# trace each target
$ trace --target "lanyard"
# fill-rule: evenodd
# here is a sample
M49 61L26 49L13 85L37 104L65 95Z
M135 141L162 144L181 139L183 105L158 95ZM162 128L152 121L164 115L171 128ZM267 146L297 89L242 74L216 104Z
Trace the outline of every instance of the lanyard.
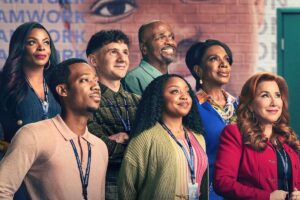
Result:
M39 100L41 104L43 112L43 119L47 119L48 117L49 104L48 99L48 89L46 83L45 78L43 78L43 86L44 90L45 100L44 100L37 95L31 84L27 78L25 75L25 77L27 82L32 91L35 93Z
M90 169L91 161L91 147L90 143L86 143L88 144L88 159L86 171L85 175L84 177L83 172L80 159L74 143L73 140L70 140L72 146L76 159L80 175L82 187L82 193L84 200L88 200L87 196L87 190L89 178Z
M276 147L276 151L278 152L280 158L283 165L284 171L284 187L285 187L284 189L288 192L289 192L288 177L288 162L287 155L284 149L283 150L284 157Z
M118 110L118 107L112 103L112 102L109 98L105 97L102 97L106 100L110 107L113 115L114 117L119 119L121 122L125 130L125 132L130 133L131 129L131 127L129 117L129 109L126 98L124 97L123 96L124 106L126 111L125 115L125 119L123 118L121 114Z
M190 169L192 184L195 184L195 178L196 180L194 165L194 155L191 143L186 130L187 129L183 128L185 135L185 137L187 141L189 148L190 153L190 157L189 157L187 152L183 146L176 138L169 128L162 122L161 123L162 126L181 148L188 162L189 169Z

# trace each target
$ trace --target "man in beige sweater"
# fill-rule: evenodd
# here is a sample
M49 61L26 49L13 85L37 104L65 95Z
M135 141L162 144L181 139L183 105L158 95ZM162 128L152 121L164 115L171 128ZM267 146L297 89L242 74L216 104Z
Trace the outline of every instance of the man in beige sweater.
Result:
M50 78L49 87L62 107L62 114L50 119L27 125L20 129L13 139L6 154L0 164L0 199L12 199L14 194L24 180L29 195L31 199L49 199L53 200L76 199L80 200L85 199L104 199L104 195L105 177L108 159L108 153L106 145L98 138L89 133L87 129L87 121L93 111L98 109L100 101L100 89L98 83L98 79L94 69L81 59L70 59L63 62L57 66Z

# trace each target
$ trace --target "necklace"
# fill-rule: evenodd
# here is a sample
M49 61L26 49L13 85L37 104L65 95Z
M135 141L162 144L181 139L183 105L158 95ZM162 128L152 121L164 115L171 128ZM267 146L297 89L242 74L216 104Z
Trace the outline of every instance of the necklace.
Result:
M45 80L45 78L43 78L43 86L45 98L43 99L36 93L33 87L27 77L26 75L25 78L28 85L37 97L39 100L42 107L43 113L43 117L41 118L46 119L48 118L49 103L48 98L48 90Z
M223 90L222 91L223 95L225 99L225 103L226 102L223 108L221 108L221 106L209 95L211 100L213 101L212 105L214 108L216 110L226 123L227 124L229 122L230 118L234 116L235 110L234 105L235 99L230 96Z

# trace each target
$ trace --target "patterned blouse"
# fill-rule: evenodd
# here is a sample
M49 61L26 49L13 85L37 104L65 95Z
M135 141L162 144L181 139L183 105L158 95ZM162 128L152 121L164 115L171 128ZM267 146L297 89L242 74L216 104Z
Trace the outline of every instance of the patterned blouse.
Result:
M222 91L222 92L226 99L226 103L224 107L223 107L217 103L214 99L203 90L200 90L197 94L198 99L200 103L204 103L202 102L208 101L211 105L223 119L226 125L228 124L235 123L236 123L237 119L237 116L236 111L234 107L234 103L238 100L236 98L231 95L227 92L223 90Z

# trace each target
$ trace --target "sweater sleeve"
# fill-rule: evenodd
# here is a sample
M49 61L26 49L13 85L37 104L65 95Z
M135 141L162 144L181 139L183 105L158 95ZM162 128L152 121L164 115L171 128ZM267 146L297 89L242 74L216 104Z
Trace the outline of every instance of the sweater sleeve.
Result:
M127 159L125 158L122 163L122 165L121 169L119 173L119 179L118 186L119 192L118 190L119 198L119 199L124 200L133 200L137 198L137 191L136 186L138 170L136 166Z
M223 131L220 137L220 142L219 149L217 155L215 164L214 179L214 188L217 193L228 199L237 199L258 200L256 199L265 200L269 200L270 196L270 193L255 187L247 186L243 184L238 181L238 175L240 163L243 151L243 146L241 134L238 129L236 125L228 125Z
M34 134L30 130L23 126L16 134L8 148L8 150L0 164L0 199L3 200L13 199L14 194L20 186L25 176L37 158L38 152L37 142Z

